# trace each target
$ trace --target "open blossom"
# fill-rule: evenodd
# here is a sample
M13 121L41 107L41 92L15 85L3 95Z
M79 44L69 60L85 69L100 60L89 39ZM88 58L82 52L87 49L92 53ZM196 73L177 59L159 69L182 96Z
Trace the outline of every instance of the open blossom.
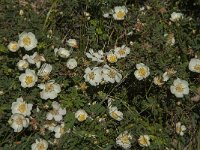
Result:
M92 61L100 62L104 62L104 54L102 50L97 51L99 52L94 52L94 50L93 49L89 49L89 52L86 52L86 56L91 59L92 59Z
M116 82L119 83L121 81L122 77L122 76L116 69L112 68L107 65L104 65L102 69L102 76L105 82L109 82L112 83Z
M46 100L49 99L54 99L59 95L57 94L61 92L61 88L59 84L55 83L53 82L55 81L50 81L50 82L43 84L39 84L38 87L43 90L40 92L40 96L41 98Z
M49 76L50 72L51 74L52 69L52 65L45 63L44 63L38 71L37 75L41 77L45 77Z
M117 107L110 107L109 109L109 113L112 118L118 121L121 121L123 118L123 114L120 110L119 112Z
M66 64L67 66L67 68L72 69L76 68L77 66L77 61L73 58L72 58L68 60Z
M91 70L88 66L85 70L85 76L84 74L85 81L90 83L91 85L95 86L100 85L98 84L102 81L101 68L97 67L95 67Z
M150 146L150 137L147 135L140 135L139 139L138 140L139 145L142 147L146 147Z
M28 127L29 123L29 119L27 118L25 118L25 116L21 114L16 114L18 113L14 114L10 117L10 118L8 122L14 130L14 132L21 132L23 128L24 128Z
M18 69L22 71L23 70L27 69L29 67L29 63L25 60L19 60L19 62L17 64Z
M18 42L20 47L24 47L25 49L25 50L29 51L36 47L38 42L35 36L32 32L27 32L29 33L25 32L22 32L19 36L19 41Z
M179 123L176 123L176 133L182 136L184 135L184 130L185 132L186 128L184 125L181 125L181 122L177 122Z
M37 75L36 75L34 70L26 69L25 73L21 74L19 77L20 83L21 81L21 86L24 88L29 87L33 87L37 81L38 78Z
M120 46L122 47L116 47L114 50L114 54L116 55L118 59L123 58L125 58L130 52L130 48L125 45Z
M43 62L46 61L44 57L44 56L41 55L36 52L34 54L30 56L26 54L26 55L23 56L23 59L26 60L31 64L36 64L37 68L40 68L42 60Z
M70 55L70 51L64 48L55 48L54 51L55 55L57 56L57 55L63 58L68 58Z
M116 54L115 54L111 51L107 53L107 58L108 62L113 63L117 62L118 59Z
M138 69L134 72L135 77L139 80L141 80L148 77L150 74L149 67L148 67L142 63L138 63L140 64L136 64L136 68Z
M188 82L184 80L182 80L178 78L175 80L174 79L173 85L170 86L171 93L175 95L177 98L181 98L185 95L188 95L189 93L189 91Z
M114 6L113 14L113 18L116 20L124 20L125 17L128 11L126 7L124 6L116 6L115 8Z
M19 45L18 42L12 41L8 44L8 48L11 52L15 52L19 49Z
M59 103L55 101L52 103L52 105L53 109L49 112L48 111L46 118L47 116L47 120L51 120L54 119L54 120L59 122L60 121L63 119L63 115L67 114L66 113L66 109L64 109L66 108L62 109Z
M200 59L194 58L192 58L189 63L189 70L193 72L200 73Z
M86 110L80 109L75 113L75 118L79 119L77 120L81 122L82 122L86 120L88 116L88 114L84 111Z
M12 103L12 107L11 107L13 115L14 114L16 113L21 114L25 116L30 116L33 104L28 104L25 102L24 102L22 97L18 98L17 97L17 101Z
M40 140L36 139L35 143L32 144L31 147L32 150L47 150L48 148L48 142L47 141L43 139L38 139Z
M74 39L71 39L67 40L67 45L74 48L78 48L78 45L76 40Z
M132 137L128 132L129 131L125 131L119 135L116 139L116 144L124 148L125 149L129 149L131 147L131 143Z
M176 22L183 18L183 14L182 13L178 13L174 12L171 14L171 16L170 20L174 22Z
M63 122L61 125L57 125L54 129L55 134L55 138L59 138L65 133L64 124Z

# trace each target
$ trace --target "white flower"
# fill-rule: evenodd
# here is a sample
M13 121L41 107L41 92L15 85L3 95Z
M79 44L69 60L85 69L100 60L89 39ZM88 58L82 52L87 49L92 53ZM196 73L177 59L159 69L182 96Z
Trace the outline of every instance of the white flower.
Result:
M25 73L21 74L19 77L20 83L21 81L21 86L24 88L29 87L33 87L37 81L38 78L37 75L36 75L34 70L27 69L26 68Z
M24 117L22 114L16 114L18 113L14 114L10 117L10 118L8 122L14 130L14 132L21 132L23 128L24 126L24 128L28 127L29 123L29 119Z
M18 42L12 41L11 41L8 46L8 48L11 52L15 52L19 49L19 45Z
M30 32L26 33L28 32L22 32L19 36L19 41L18 42L20 47L24 47L26 51L27 49L27 51L31 50L36 47L38 42L34 34Z
M70 51L64 48L58 48L60 49L56 48L55 47L54 52L56 56L58 55L63 58L68 58L70 55Z
M54 122L50 121L48 122L43 126L46 128L50 131L53 132L56 126L56 124Z
M165 72L162 76L164 82L168 81L170 77L168 72Z
M24 102L22 97L18 98L17 97L17 101L12 103L12 107L11 107L13 115L14 114L16 113L21 114L25 116L30 116L33 104L28 104L25 102Z
M47 141L43 139L38 139L40 140L36 139L35 143L32 144L31 147L32 150L47 150L48 148L48 142Z
M52 65L45 63L44 63L38 71L37 75L42 77L46 77L47 76L51 73L52 69Z
M123 58L125 58L130 52L130 48L125 45L120 46L122 47L116 47L114 50L114 54L116 55L118 59Z
M81 122L82 122L86 120L88 116L88 114L84 111L86 110L80 109L75 113L75 118L79 119L77 120Z
M154 81L153 79L154 84L160 86L164 84L164 83L161 76L158 76L154 77Z
M66 64L69 69L73 69L77 67L77 61L74 59L72 58L68 60Z
M90 83L91 85L95 86L100 85L98 84L102 81L101 68L97 67L96 67L91 70L88 66L85 70L85 76L84 74L85 81Z
M27 54L23 56L23 59L26 60L31 64L36 64L37 68L40 68L41 64L42 61L46 61L44 57L45 56L40 55L36 52L31 56L27 55Z
M121 121L123 118L123 114L120 110L119 112L117 107L110 107L109 109L109 113L112 118L118 121Z
M150 137L147 135L140 135L139 139L138 140L139 145L143 147L147 147L150 146Z
M66 113L66 109L64 109L66 108L62 109L59 103L55 101L53 102L52 103L53 111L52 109L49 113L48 111L46 118L47 116L47 120L52 120L53 119L58 122L62 120L63 119L63 115L67 114Z
M27 69L29 67L29 63L25 60L20 60L17 64L18 69L22 71L23 70Z
M50 82L43 84L39 84L38 87L43 90L40 92L40 96L41 98L46 100L49 99L54 99L59 95L57 94L61 92L61 88L59 84L55 83L53 82L55 81L50 81Z
M173 46L175 43L175 38L173 33L167 34L168 33L164 34L164 37L168 38L167 39L166 44L169 45Z
M174 22L178 21L183 18L183 14L182 13L178 13L174 12L171 14L171 16L170 20Z
M69 45L69 46L74 48L78 48L78 45L76 40L74 39L70 39L67 41L67 45Z
M99 52L94 52L93 49L89 49L89 54L87 51L86 54L87 57L92 59L92 61L103 62L104 62L104 54L102 50L97 51Z
M112 68L107 65L104 65L102 69L102 74L104 81L112 83L116 82L119 83L121 81L122 77L122 76L119 72L118 73L116 69Z
M131 141L129 140L132 140L132 136L126 131L125 131L119 135L116 139L116 144L124 148L125 149L129 149L131 146Z
M107 56L107 58L108 62L113 63L117 62L118 58L116 54L115 54L111 51L106 54Z
M113 18L116 20L124 20L124 16L125 17L127 12L128 12L127 8L124 6L118 6L114 7L114 9Z
M148 77L150 74L149 67L148 67L142 63L138 63L140 64L136 64L136 68L138 69L134 72L135 77L139 80L141 80Z
M192 58L189 63L189 70L193 72L200 73L200 59L194 58Z
M64 124L63 122L62 124L55 127L54 130L55 134L55 138L60 138L62 134L63 135L65 133Z
M186 128L184 125L181 125L181 122L177 122L179 123L176 123L176 133L182 136L184 135L184 130L185 132Z
M171 93L175 95L177 98L181 98L185 95L188 95L189 93L189 91L188 82L184 80L182 80L178 78L175 80L174 79L173 85L170 86Z

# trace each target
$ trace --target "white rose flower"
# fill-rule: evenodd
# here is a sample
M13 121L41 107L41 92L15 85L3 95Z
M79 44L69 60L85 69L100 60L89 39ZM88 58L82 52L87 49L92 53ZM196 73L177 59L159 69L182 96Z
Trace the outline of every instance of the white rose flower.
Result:
M19 46L18 42L12 41L8 44L8 48L11 52L15 52L18 51L19 47Z
M120 146L125 149L129 149L131 147L131 143L132 137L128 132L129 131L125 131L119 135L116 139L116 144Z
M189 63L189 70L193 72L200 73L200 59L194 58L192 58Z
M89 49L89 53L87 52L86 51L86 56L91 59L92 59L92 61L100 62L104 62L104 54L102 50L97 51L99 52L94 52L93 49Z
M122 76L119 72L118 73L116 69L112 68L107 65L104 65L102 69L102 76L105 82L109 82L112 83L116 82L119 83L121 81L122 77Z
M20 60L17 64L18 69L22 71L23 70L27 69L29 67L29 63L25 60Z
M176 22L183 18L183 14L182 13L178 13L174 12L171 14L171 16L170 20L174 22Z
M73 69L77 67L77 61L74 59L72 58L68 60L66 64L69 69Z
M123 114L120 110L119 112L117 107L110 107L109 109L109 113L112 118L118 121L121 121L123 118Z
M76 40L74 39L71 39L67 40L67 45L74 48L78 48L78 45Z
M19 36L19 41L18 42L20 47L24 47L25 49L25 50L29 51L38 46L37 45L38 42L34 34L30 32L26 33L28 32L22 32Z
M114 7L113 19L114 18L116 20L124 20L124 18L126 15L128 11L128 9L124 6L118 6Z
M29 87L33 87L37 81L38 79L37 75L36 75L34 70L27 69L26 68L25 73L21 74L19 77L20 83L21 81L21 86L24 88Z
M170 86L170 90L172 94L174 94L177 98L181 98L185 95L188 95L189 93L189 91L188 82L184 80L182 80L178 78L175 80L174 79L173 85Z
M50 72L51 74L52 69L52 65L45 63L44 63L38 71L37 75L41 77L44 77L49 76Z
M116 47L114 50L114 54L116 55L118 59L123 58L125 58L130 52L130 48L125 45L120 46L122 47Z
M112 52L112 50L106 54L108 62L113 63L117 62L118 58L117 55Z
M85 73L84 77L86 82L88 82L92 85L95 86L100 85L98 84L102 81L101 68L97 67L93 68L92 71L89 67L85 69Z
M37 68L40 68L42 60L43 62L46 61L44 57L45 56L40 55L36 52L31 56L27 55L27 54L23 56L23 59L26 60L31 64L36 64Z
M185 132L186 128L184 125L181 125L181 122L177 122L179 123L176 123L176 133L182 136L184 135L184 130Z
M139 139L138 140L139 145L142 147L146 147L150 146L150 137L147 135L140 135Z
M148 67L142 63L138 63L140 64L136 64L136 68L138 69L134 72L135 77L139 80L141 80L148 77L150 74L149 67Z
M24 117L22 114L16 114L18 113L14 114L10 117L10 118L8 122L14 130L14 132L21 132L23 128L24 128L28 127L29 123L29 119Z
M48 111L46 118L47 116L47 120L52 120L53 119L58 122L62 120L63 119L63 115L67 114L66 113L66 109L64 109L66 108L62 109L59 103L55 101L53 102L52 103L53 111L52 109L49 113Z
M11 107L13 115L14 114L16 113L21 114L25 116L30 116L33 104L28 104L25 102L24 102L22 97L18 98L17 97L17 101L12 103L12 107Z
M55 134L55 138L60 138L65 132L64 126L65 126L63 122L62 124L55 127L54 130Z
M49 99L54 99L59 95L57 94L61 92L61 88L59 84L55 83L53 82L55 81L50 81L50 82L43 84L39 84L38 87L43 90L40 92L40 96L41 98L46 100Z
M70 51L64 48L58 48L60 49L56 48L54 50L55 55L57 56L57 55L63 58L68 58L70 55Z
M35 143L32 144L31 147L32 150L47 150L48 148L48 142L47 141L43 139L38 139L40 140L36 139Z
M75 118L77 118L79 122L82 122L86 120L88 116L88 114L84 111L86 110L80 109L75 113Z

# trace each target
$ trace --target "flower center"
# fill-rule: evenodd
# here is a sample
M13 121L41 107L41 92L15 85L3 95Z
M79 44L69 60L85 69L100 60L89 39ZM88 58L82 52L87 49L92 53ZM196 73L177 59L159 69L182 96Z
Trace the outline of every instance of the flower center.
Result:
M179 133L181 132L181 127L180 126L176 126L176 132Z
M55 115L59 115L59 110L57 109L53 109L51 112L51 114Z
M124 18L125 14L125 12L121 11L120 11L116 13L117 18L121 18L119 19Z
M111 116L115 119L117 119L119 117L115 111L114 110L111 114Z
M125 50L124 49L120 49L118 52L120 56L121 54L121 56L125 55Z
M27 36L23 38L23 43L24 45L29 46L31 43L31 39Z
M23 119L20 117L18 117L15 122L16 122L17 125L22 125L23 123Z
M54 88L53 84L46 84L45 87L45 92L51 92L55 89Z
M148 145L148 143L147 139L143 136L139 139L139 143L142 145Z
M109 56L108 57L108 61L112 63L116 62L117 60L117 56L113 54Z
M23 104L19 105L18 110L22 113L24 113L26 110L26 104L25 103L21 103Z
M17 44L12 44L11 49L15 50L19 47L18 46Z
M94 80L95 76L94 72L90 72L92 73L89 73L89 78L90 80Z
M79 121L84 121L86 119L86 115L84 114L80 114L79 117Z
M45 150L45 145L43 143L39 143L37 146L37 149L40 150Z
M33 81L33 76L26 76L25 79L25 83L28 85L32 83Z
M140 76L144 77L146 74L146 69L143 67L139 69L138 72Z
M194 68L195 70L200 71L200 65L198 64L199 65L195 65Z
M115 78L116 74L116 71L112 69L111 71L110 69L108 76L111 78Z
M179 92L183 92L184 88L182 84L178 84L176 87L176 91Z
M129 144L130 143L128 135L124 135L122 138L121 136L121 140L123 144Z

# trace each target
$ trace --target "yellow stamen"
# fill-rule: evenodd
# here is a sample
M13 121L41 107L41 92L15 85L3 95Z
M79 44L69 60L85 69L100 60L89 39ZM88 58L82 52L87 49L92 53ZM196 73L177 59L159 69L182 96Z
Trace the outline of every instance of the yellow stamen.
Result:
M111 115L114 119L118 119L118 117L119 117L115 111L114 110L111 114Z
M138 72L140 76L144 77L146 75L147 71L143 66L142 68L138 69Z
M28 85L32 83L33 81L33 76L26 76L25 79L25 83Z
M110 63L113 63L117 61L117 56L113 54L110 55L109 54L107 58Z
M123 144L129 144L130 143L128 135L125 135L121 137L121 140Z
M121 18L120 19L124 18L125 14L125 12L124 11L120 11L116 13L117 18Z
M26 104L25 103L21 103L23 104L19 105L18 110L22 113L24 113L26 110Z
M177 92L183 92L184 88L182 84L180 84L176 85L176 88L175 88Z
M194 66L194 70L200 71L200 65L199 64Z
M83 121L86 120L86 115L84 114L80 114L78 118L79 118L79 121Z
M23 43L24 45L29 46L31 43L31 39L27 36L23 38Z
M37 149L40 150L45 150L46 149L44 144L43 143L39 143L37 146Z
M87 75L89 75L89 79L92 80L94 80L95 76L94 72L92 72Z

